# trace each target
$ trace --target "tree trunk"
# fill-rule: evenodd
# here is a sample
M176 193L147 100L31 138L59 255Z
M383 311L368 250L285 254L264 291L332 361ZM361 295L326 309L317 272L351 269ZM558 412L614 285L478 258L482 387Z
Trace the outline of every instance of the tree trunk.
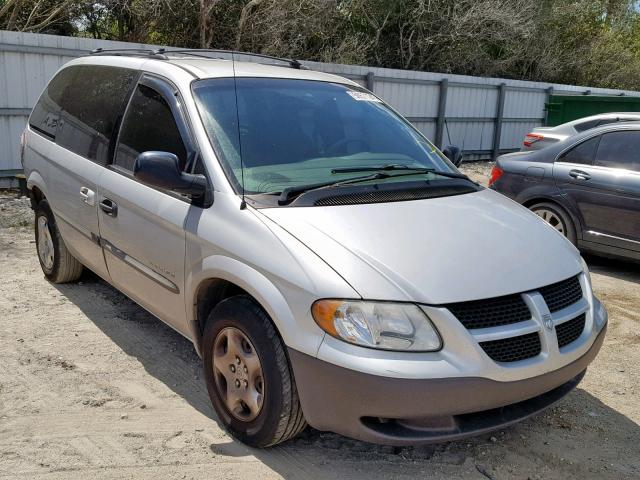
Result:
M242 9L240 17L237 28L236 36L235 49L240 51L241 47L241 40L243 28L249 15L253 9L259 6L264 0L250 0Z

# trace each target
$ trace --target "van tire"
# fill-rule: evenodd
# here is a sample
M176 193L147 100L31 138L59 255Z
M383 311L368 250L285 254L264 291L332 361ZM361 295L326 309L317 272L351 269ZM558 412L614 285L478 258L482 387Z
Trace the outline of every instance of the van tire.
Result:
M293 374L285 347L269 317L259 305L248 295L237 295L224 300L215 306L208 316L203 335L203 354L204 376L210 398L220 421L232 436L248 445L261 448L272 446L290 439L302 432L307 425L301 407ZM238 418L229 409L219 385L221 374L214 366L215 351L218 347L217 339L227 331L233 331L238 329L250 342L249 346L254 348L260 362L264 383L264 394L260 411L255 418L244 421Z
M57 284L72 282L80 278L83 271L83 266L68 250L61 235L57 226L55 218L47 200L43 199L38 204L36 208L34 226L35 240L38 257L41 267L46 278L50 281ZM52 246L51 251L53 258L49 265L43 259L42 244L40 240L41 228L47 228Z
M569 214L561 207L555 203L547 202L542 202L529 206L529 209L540 216L540 212L547 212L561 222L564 236L575 246L577 242L576 228Z

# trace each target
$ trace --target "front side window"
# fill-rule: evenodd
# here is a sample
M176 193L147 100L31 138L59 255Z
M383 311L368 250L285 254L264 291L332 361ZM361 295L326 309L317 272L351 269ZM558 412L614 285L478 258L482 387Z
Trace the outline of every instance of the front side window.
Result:
M194 82L193 91L202 121L217 154L236 189L240 191L243 180L245 193L275 193L291 187L351 178L362 174L342 170L394 165L399 167L426 168L455 173L455 167L428 141L380 100L365 90L343 84L294 79L236 78L222 78ZM425 173L380 179L374 182L397 182L440 177Z
M603 134L597 151L595 164L599 166L632 170L640 172L640 131L619 131Z
M579 144L566 152L559 158L559 161L569 163L592 165L594 161L596 151L600 140L600 136L596 136Z
M122 124L114 161L114 165L132 172L135 160L139 154L148 151L160 151L172 153L178 157L181 169L185 169L187 153L170 107L161 95L153 89L141 84L136 88Z
M60 92L57 92L61 109L56 136L56 143L81 156L104 165L109 161L109 145L116 130L118 122L138 74L135 70L105 66L82 66L68 67L70 77Z

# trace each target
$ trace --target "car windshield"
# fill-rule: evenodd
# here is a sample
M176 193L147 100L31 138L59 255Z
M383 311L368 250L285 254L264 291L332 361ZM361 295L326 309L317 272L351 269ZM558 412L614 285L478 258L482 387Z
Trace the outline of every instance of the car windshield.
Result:
M357 170L384 167L405 171L400 175L373 176L369 183L414 181L418 178L442 178L435 173L417 170L415 174L407 174L407 167L457 173L454 165L414 128L375 96L363 89L343 84L306 80L263 78L236 78L221 78L197 81L193 85L193 91L201 118L214 148L235 188L240 194L243 185L246 194L274 193L307 185L337 182L363 176Z

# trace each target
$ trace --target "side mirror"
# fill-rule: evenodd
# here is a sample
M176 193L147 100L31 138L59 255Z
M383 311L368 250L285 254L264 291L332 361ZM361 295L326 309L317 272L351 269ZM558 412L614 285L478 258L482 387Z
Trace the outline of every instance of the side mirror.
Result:
M174 191L178 193L188 195L192 197L201 197L206 193L207 187L207 181L204 175L186 173L180 170L179 161L176 155L171 153L158 151L148 151L139 154L134 163L133 172L135 178L148 185Z
M449 145L443 149L443 153L457 168L462 162L462 156L463 154L461 149L457 146Z

